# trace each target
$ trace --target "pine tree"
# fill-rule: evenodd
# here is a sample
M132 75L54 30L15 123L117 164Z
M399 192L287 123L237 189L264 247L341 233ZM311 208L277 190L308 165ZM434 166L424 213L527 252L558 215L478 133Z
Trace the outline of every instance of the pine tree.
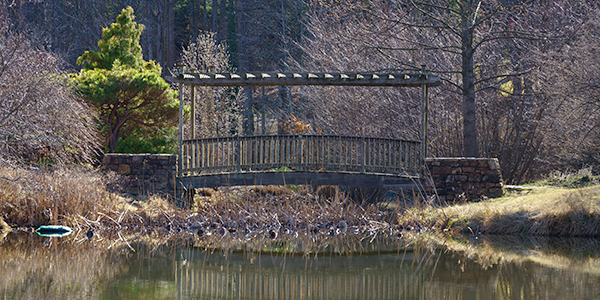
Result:
M116 150L119 139L124 136L146 132L150 129L165 128L173 128L178 120L178 105L176 92L170 89L168 84L161 76L161 66L152 61L144 61L140 44L140 37L144 27L136 23L134 13L131 7L124 8L121 14L116 18L117 22L103 29L102 39L98 43L99 51L87 51L76 61L84 66L80 73L70 76L76 81L76 90L96 109L106 135L105 145L111 153ZM144 139L144 135L136 138Z

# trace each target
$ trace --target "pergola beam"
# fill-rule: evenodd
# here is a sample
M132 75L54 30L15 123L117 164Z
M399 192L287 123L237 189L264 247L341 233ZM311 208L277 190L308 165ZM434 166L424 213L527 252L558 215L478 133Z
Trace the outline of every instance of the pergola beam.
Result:
M250 72L248 73L181 73L174 76L167 76L166 80L172 83L200 86L284 86L307 85L336 86L372 86L405 87L417 87L425 85L429 87L441 85L440 78L428 73L408 73L404 74L396 73L327 73L305 72L292 73L274 72Z

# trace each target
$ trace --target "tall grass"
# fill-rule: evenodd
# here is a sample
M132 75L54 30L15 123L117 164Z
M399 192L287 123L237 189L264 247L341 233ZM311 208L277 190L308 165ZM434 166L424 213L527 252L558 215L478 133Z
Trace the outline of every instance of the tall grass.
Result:
M75 169L62 169L50 171L35 169L28 169L8 167L1 167L0 172L0 210L5 221L13 226L38 226L44 224L52 224L73 225L77 216L96 217L100 211L114 209L116 205L115 197L106 190L106 178L96 173Z
M2 167L0 171L0 215L11 227L35 227L46 224L73 226L79 238L85 238L85 233L91 230L94 238L116 239L125 244L136 239L137 233L147 233L159 239L167 240L182 235L192 237L198 246L210 248L233 249L245 248L254 251L300 251L313 253L322 251L351 252L366 250L363 241L397 236L403 229L398 223L398 210L381 210L375 205L359 205L337 189L315 191L309 186L262 186L210 189L199 189L191 209L178 208L170 199L152 196L143 201L122 197L117 192L110 189L118 180L91 169L76 168L53 170L45 170Z
M400 217L400 221L425 226L431 226L440 231L460 232L475 235L480 233L491 234L500 234L554 236L600 237L600 185L581 189L569 190L548 190L538 191L525 195L510 195L500 198L474 203L468 203L445 207L430 207L410 209Z

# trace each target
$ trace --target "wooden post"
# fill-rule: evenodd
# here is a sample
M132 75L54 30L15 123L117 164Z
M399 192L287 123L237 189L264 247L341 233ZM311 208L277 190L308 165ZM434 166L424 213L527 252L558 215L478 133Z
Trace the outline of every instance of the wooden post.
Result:
M426 171L425 170L425 160L427 156L428 144L428 119L429 97L428 87L425 83L421 85L422 89L422 106L421 104L422 111L421 146L421 164L422 172ZM421 73L422 79L426 80L427 76L425 68L425 65L421 65L422 67Z
M196 139L195 125L196 121L196 104L195 91L195 87L193 84L191 87L191 116L190 120L191 118L190 126L191 124L190 131L190 138L192 139Z
M183 164L183 149L182 144L184 136L183 135L183 123L184 117L183 119L184 105L184 84L180 82L179 87L179 132L178 151L179 155L178 160L178 174L181 175Z

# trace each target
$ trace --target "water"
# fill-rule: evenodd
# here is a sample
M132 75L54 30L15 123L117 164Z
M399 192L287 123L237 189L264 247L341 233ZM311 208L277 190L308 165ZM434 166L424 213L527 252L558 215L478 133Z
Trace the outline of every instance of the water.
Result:
M75 237L65 238L44 238L30 234L18 235L10 234L0 243L0 299L7 299L600 299L600 241L588 239L552 239L509 237L483 237L478 240L465 239L446 244L455 251L427 248L391 249L387 244L380 253L358 254L344 256L333 253L286 255L279 253L266 253L258 254L241 251L227 253L217 250L198 249L184 242L172 242L162 245L151 237L139 238L127 245L114 238L92 243Z

